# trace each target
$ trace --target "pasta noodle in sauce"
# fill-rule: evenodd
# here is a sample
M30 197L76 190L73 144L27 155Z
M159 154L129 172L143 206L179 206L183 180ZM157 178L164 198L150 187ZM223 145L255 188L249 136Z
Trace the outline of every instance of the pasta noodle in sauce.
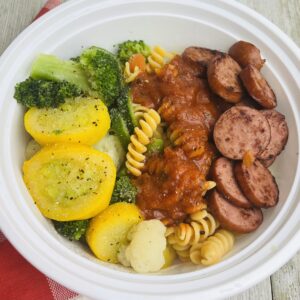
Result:
M214 96L210 91L206 80L198 78L197 67L183 60L181 56L177 55L156 74L141 73L131 86L133 101L144 106L156 108L167 125L170 146L166 147L163 154L151 157L145 164L141 175L135 182L138 187L137 203L147 219L155 218L160 219L166 224L177 224L185 220L188 215L198 211L203 207L205 190L202 188L212 161L215 155L215 150L209 139L210 133L219 113L214 101Z

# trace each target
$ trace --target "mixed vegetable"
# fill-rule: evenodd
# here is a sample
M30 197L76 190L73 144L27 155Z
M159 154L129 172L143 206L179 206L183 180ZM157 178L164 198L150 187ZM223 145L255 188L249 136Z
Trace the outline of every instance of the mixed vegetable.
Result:
M125 154L135 127L138 126L138 119L135 114L129 89L123 78L123 71L128 60L138 53L145 60L150 53L150 47L142 41L127 41L119 45L115 54L98 47L91 47L83 51L78 57L68 60L63 60L53 55L40 54L33 63L29 78L15 86L15 100L27 108L24 118L25 129L33 139L29 141L26 151L26 160L23 165L24 181L35 203L45 217L51 219L57 232L69 240L87 243L92 251L100 260L113 263L122 263L127 266L131 266L138 272L156 271L171 264L175 255L166 245L165 226L159 221L143 221L143 217L135 203L137 190L125 168ZM151 155L163 151L163 141L162 137L154 137L148 147L147 154ZM145 241L145 235L147 242L154 245L146 256L142 255L141 246ZM150 255L154 255L153 259L149 261Z

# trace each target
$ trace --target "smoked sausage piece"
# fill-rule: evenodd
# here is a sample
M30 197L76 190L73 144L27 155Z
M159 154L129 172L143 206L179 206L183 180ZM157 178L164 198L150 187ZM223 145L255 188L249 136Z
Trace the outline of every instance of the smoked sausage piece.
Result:
M227 54L221 54L216 56L209 62L207 72L208 80L211 90L225 100L232 103L236 103L240 101L244 93L242 85L239 78L239 73L241 72L241 68L238 63Z
M263 152L259 154L258 158L262 159L263 160L270 160L274 158L280 154L284 148L287 142L289 133L287 124L285 120L285 116L275 110L264 110L260 112L265 116L268 121L270 125L271 133L271 137L270 142L266 148Z
M240 73L240 77L242 81L244 86L248 92L250 96L265 108L272 109L276 107L277 103L276 97L273 91L258 69L251 65L246 66Z
M251 208L243 208L237 207L227 201L221 194L214 190L211 194L209 198L208 205L212 213L216 218L219 222L222 227L228 230L232 231L236 233L249 233L255 231L259 227L263 220L263 215L261 209L253 207Z
M207 75L207 67L209 63L217 54L221 54L222 53L216 50L212 50L207 48L199 47L192 46L185 49L182 55L183 59L189 63L193 65L196 65L199 72L198 76L202 77L206 77Z
M182 55L184 59L185 59L192 62L203 65L203 66L207 66L210 61L218 54L221 54L221 52L216 50L212 50L207 48L199 47L189 47L185 49Z
M251 153L255 157L264 150L265 150L270 140L270 126L267 120L261 112L250 107L242 106L234 106L222 114L215 125L213 135L216 146L223 156L236 160L241 160L247 151Z
M234 175L233 166L233 162L223 157L219 157L214 163L212 167L212 175L213 179L216 183L216 187L219 192L230 202L235 205L239 207L249 208L253 206L251 202L246 198L239 187Z
M279 192L277 184L274 177L268 169L260 162L257 159L251 166L247 167L241 162L239 162L235 165L234 172L235 176L240 187L243 192L252 203L254 205L257 207L266 208L272 207L276 205L279 199Z
M239 65L243 68L250 64L254 66L259 70L263 67L265 60L261 58L260 51L256 46L248 42L243 41L239 41L231 46L228 53L235 61L239 63Z

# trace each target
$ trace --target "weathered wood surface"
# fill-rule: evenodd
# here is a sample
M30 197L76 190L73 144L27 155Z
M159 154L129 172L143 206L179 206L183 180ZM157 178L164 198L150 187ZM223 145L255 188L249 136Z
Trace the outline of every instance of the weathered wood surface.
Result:
M254 287L239 295L230 298L230 300L300 300L300 252L292 260L273 275ZM44 0L0 0L0 54L4 51L14 38L28 25L29 25L36 14L46 1ZM235 0L253 8L258 12L265 16L285 32L300 46L300 0Z

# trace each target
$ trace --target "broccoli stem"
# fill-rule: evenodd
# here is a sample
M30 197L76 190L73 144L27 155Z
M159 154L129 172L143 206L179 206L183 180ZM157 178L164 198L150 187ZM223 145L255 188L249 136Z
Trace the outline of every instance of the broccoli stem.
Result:
M85 73L79 64L73 61L69 60L65 61L53 55L40 54L33 63L31 71L31 77L35 79L41 79L57 81L66 81L75 85L85 92L89 94L91 89L86 75Z

